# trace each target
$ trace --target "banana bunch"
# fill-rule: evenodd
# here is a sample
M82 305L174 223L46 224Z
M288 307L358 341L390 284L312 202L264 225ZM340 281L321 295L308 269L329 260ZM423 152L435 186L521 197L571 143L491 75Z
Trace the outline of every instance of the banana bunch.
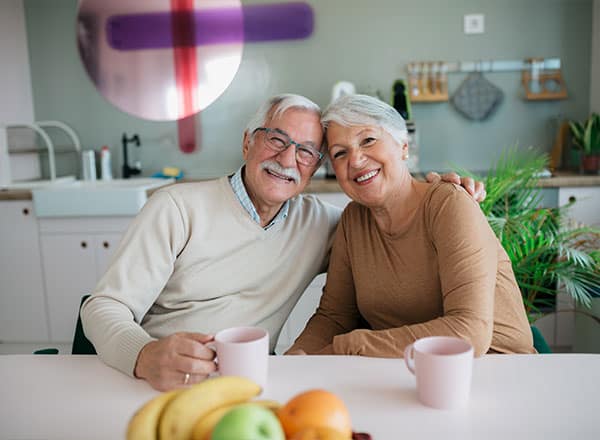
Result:
M249 380L241 377L226 376L212 378L194 385L187 389L170 391L159 395L140 408L134 415L130 421L127 430L127 440L208 440L212 430L224 414L239 404L247 402L261 392L260 386ZM272 401L259 401L252 401L274 411L279 408L279 403Z

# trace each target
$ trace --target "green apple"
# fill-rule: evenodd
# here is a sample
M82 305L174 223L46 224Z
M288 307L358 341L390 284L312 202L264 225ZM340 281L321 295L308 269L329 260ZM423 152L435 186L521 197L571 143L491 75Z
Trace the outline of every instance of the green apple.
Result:
M276 415L270 410L261 406L249 403L238 405L226 413L217 424L212 432L211 440L285 440L285 435L281 425Z

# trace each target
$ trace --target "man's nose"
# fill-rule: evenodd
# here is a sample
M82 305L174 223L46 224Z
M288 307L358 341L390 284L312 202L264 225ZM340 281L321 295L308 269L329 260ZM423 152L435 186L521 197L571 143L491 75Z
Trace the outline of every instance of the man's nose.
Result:
M296 152L295 145L291 144L284 150L277 155L277 160L282 166L290 168L296 168Z

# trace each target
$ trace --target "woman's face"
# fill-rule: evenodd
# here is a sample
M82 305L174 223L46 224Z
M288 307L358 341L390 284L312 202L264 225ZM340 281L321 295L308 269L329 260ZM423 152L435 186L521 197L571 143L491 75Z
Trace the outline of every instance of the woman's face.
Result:
M328 152L331 163L335 171L338 183L347 195L355 201L369 207L383 206L392 194L398 189L408 172L404 159L408 147L397 143L384 129L376 125L356 126L347 127L331 122L327 130Z

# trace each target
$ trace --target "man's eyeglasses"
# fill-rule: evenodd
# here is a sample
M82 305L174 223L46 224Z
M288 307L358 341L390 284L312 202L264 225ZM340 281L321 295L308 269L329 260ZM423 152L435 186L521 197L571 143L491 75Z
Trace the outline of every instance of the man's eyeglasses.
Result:
M287 149L290 145L294 145L296 154L295 156L297 162L306 166L314 166L323 158L323 154L315 147L298 143L294 141L284 132L278 129L274 129L265 127L260 127L254 130L253 134L260 130L265 132L265 145L275 152L280 153Z

